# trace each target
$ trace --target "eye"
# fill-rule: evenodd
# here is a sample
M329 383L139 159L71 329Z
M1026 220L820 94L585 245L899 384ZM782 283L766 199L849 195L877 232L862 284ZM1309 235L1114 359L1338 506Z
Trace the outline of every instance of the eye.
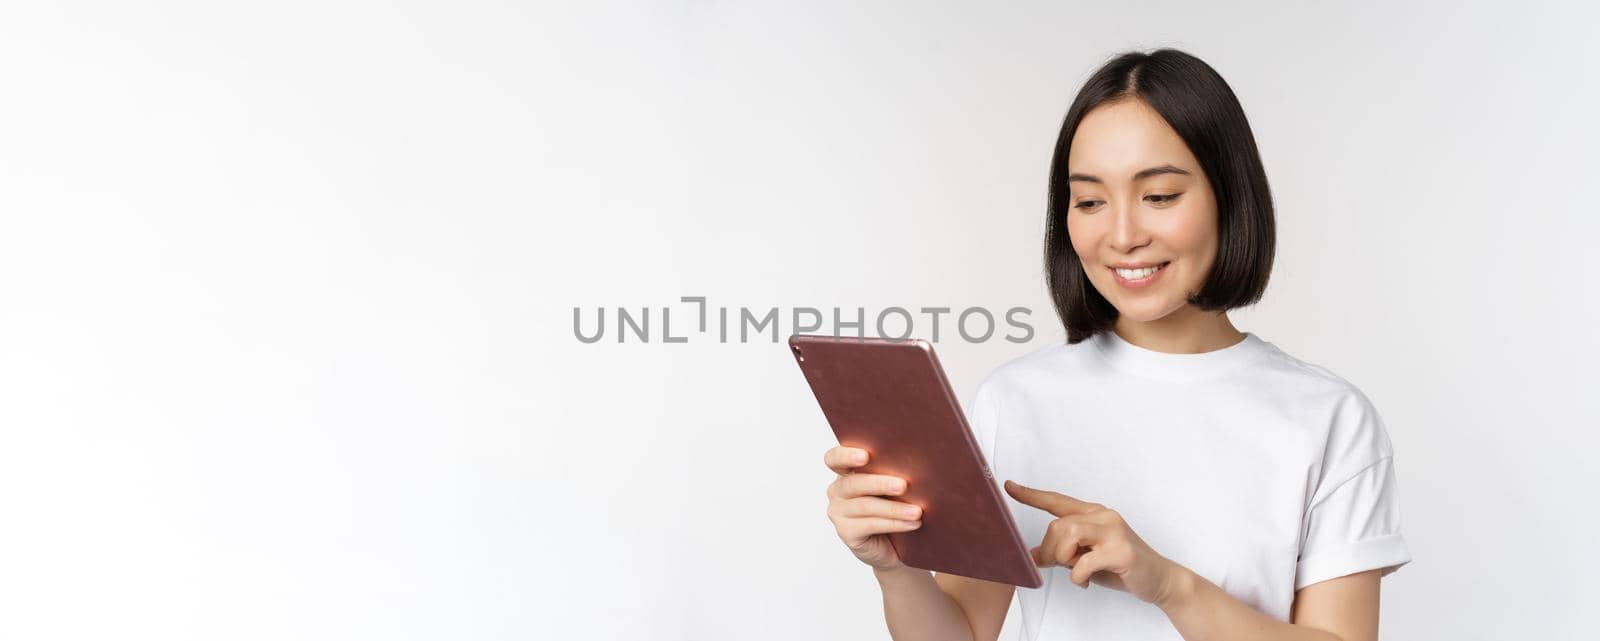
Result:
M1079 202L1073 207L1081 210L1087 210L1093 208L1093 204L1101 202L1096 200L1084 200Z
M1156 194L1149 195L1145 198L1157 204L1166 204L1174 201L1182 194L1180 193L1162 195Z

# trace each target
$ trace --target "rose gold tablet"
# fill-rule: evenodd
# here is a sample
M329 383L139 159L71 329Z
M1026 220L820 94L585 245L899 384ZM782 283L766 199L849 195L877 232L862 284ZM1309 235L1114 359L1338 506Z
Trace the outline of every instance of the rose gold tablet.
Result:
M900 341L794 334L787 343L840 444L868 450L870 462L856 471L907 478L907 493L895 499L923 507L923 525L916 530L888 535L904 564L918 568L1032 588L1042 586L1041 576L1032 560L930 344L919 339Z

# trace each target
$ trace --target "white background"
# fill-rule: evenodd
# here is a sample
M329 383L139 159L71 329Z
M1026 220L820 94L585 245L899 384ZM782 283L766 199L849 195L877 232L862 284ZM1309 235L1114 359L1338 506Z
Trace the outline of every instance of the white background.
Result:
M1362 387L1385 415L1397 453L1404 531L1416 560L1383 583L1383 631L1392 639L1593 639L1597 576L1595 470L1600 288L1595 12L1577 3L1471 7L1264 2L1226 10L1204 3L664 3L619 4L336 2L7 3L0 10L0 639L887 639L875 582L836 538L824 514L830 432L788 354L770 342L724 344L692 329L680 296L707 296L712 307L1032 307L1033 343L940 341L937 348L963 401L992 366L1061 339L1040 278L1045 176L1060 119L1084 77L1126 48L1182 47L1218 68L1242 100L1257 137L1279 209L1279 257L1266 299L1234 322ZM575 340L572 309L674 307L674 344Z

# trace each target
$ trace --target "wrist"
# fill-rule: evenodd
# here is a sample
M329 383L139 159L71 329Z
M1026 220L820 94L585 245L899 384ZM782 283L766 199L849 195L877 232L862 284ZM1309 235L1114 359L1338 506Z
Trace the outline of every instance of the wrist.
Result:
M1199 590L1199 584L1202 579L1190 569L1174 561L1170 570L1157 597L1155 604L1168 614L1183 607L1192 602Z

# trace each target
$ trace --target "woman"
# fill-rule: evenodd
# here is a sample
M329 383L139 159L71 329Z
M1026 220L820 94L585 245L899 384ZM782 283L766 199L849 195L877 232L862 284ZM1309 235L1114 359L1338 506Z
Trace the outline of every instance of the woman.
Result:
M1324 369L1296 359L1255 335L1235 329L1226 312L1261 299L1274 257L1274 216L1267 182L1246 117L1231 89L1211 67L1182 51L1164 49L1115 57L1089 79L1066 114L1050 172L1046 252L1047 279L1068 343L1046 347L1003 364L982 381L969 412L970 423L993 470L1017 505L1011 507L1046 584L1020 593L1023 639L1339 640L1366 641L1377 637L1380 578L1411 560L1401 535L1391 445L1379 413L1358 389ZM904 478L850 472L868 460L862 449L839 447L828 450L824 462L839 475L828 487L828 513L841 538L859 559L875 569L891 634L898 639L996 639L1015 587L910 568L899 561L885 534L918 528L920 508L893 498L906 487Z

